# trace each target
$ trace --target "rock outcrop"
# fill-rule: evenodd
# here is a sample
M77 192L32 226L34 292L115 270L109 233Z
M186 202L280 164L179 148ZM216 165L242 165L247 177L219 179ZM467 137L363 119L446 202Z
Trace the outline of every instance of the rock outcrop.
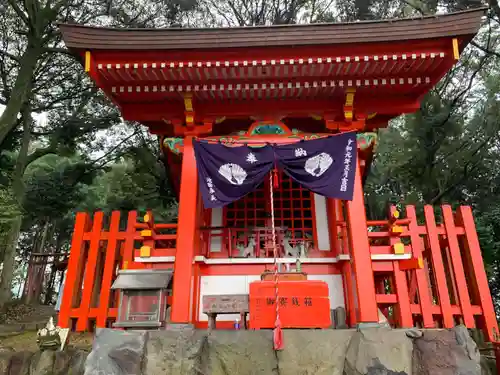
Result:
M451 330L426 330L422 336L414 340L413 367L413 374L466 375L481 374L480 355L476 344L472 339L467 330L464 326L459 326Z
M285 350L277 352L277 363L280 375L342 375L343 373L345 359L349 344L355 331L351 330L285 330L284 334Z
M411 375L413 343L403 330L393 330L385 327L360 330L355 332L349 344L345 359L344 370L345 375L380 375L384 374L399 375Z
M7 348L0 349L0 375L234 375L435 375L469 375L492 374L491 360L488 365L480 356L476 345L463 326L450 330L392 330L386 327L351 330L284 330L285 350L276 352L272 349L272 331L199 331L187 326L163 331L137 332L103 329L96 332L92 353L70 347L63 351L15 352Z
M206 332L188 328L174 329L167 331L149 331L144 360L142 368L144 374L199 375L206 374L206 371L200 367L206 363L207 351L207 336Z
M14 352L0 349L0 375L84 375L85 369L85 362L89 353L86 351L69 347L62 351L41 351L33 353L29 352Z

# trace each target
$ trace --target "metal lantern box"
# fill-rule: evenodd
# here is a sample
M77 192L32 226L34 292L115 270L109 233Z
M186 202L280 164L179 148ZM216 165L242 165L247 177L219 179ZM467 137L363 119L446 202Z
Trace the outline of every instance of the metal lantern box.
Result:
M173 270L156 270L149 269L145 270L120 270L111 289L120 289L120 301L117 320L112 326L116 328L134 329L150 329L159 328L165 325L168 293L173 274Z

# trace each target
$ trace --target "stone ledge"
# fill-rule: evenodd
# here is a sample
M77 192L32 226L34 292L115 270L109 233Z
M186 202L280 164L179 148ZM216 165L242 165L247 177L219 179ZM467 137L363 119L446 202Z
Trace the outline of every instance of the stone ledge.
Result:
M186 325L172 330L156 331L120 331L108 329L98 330L94 341L93 350L89 355L85 351L69 347L61 352L14 352L7 348L0 348L0 375L222 375L402 375L424 375L433 374L446 375L465 374L469 375L494 374L491 360L480 357L478 348L465 327L457 327L452 330L392 330L386 327L362 329L330 330L284 330L285 349L277 353L272 348L272 330L250 331L200 331Z

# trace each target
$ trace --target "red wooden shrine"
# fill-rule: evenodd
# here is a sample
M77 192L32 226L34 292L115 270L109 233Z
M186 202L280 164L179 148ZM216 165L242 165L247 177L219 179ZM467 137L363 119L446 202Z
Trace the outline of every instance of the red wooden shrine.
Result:
M152 212L141 218L131 211L126 219L117 211L108 218L102 214L78 213L58 323L65 328L74 322L77 330L108 326L117 319L120 302L118 290L112 288L121 273L132 275L134 270L172 270L173 287L168 279L155 284L158 289L165 288L172 322L207 327L208 319L201 309L204 295L249 295L252 312L252 284L273 267L274 259L268 250L270 200L268 182L244 198L222 209L205 210L202 205L192 139L201 138L223 142L290 143L353 130L358 132L358 162L353 201L332 200L310 192L283 175L273 197L279 261L287 268L295 268L296 256L290 256L291 249L301 248L300 270L307 275L307 281L288 281L292 284L311 281L327 286L330 309L345 307L349 326L379 321L381 311L395 327L451 327L459 323L483 329L489 340L496 341L498 328L478 240L470 207L441 207L438 221L433 207L426 205L420 221L413 206L390 211L386 220L367 220L362 186L373 156L377 140L376 131L397 115L418 111L421 99L457 61L461 52L478 31L484 8L435 17L345 24L301 25L215 29L187 29L139 30L95 28L77 25L60 25L65 43L80 58L88 74L120 110L125 120L140 122L162 138L162 150L179 203L178 224L162 224L155 221ZM217 320L217 327L232 328L235 316L227 315Z

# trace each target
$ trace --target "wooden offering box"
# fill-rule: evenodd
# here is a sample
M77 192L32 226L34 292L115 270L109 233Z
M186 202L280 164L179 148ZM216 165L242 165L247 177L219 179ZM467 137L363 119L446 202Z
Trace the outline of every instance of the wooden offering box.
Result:
M255 329L271 329L275 327L276 313L276 303L279 303L279 311L281 323L283 328L327 328L331 327L331 319L328 286L325 282L308 280L310 281L288 281L278 284L278 302L276 299L275 283L271 281L257 281L250 283L250 328Z

